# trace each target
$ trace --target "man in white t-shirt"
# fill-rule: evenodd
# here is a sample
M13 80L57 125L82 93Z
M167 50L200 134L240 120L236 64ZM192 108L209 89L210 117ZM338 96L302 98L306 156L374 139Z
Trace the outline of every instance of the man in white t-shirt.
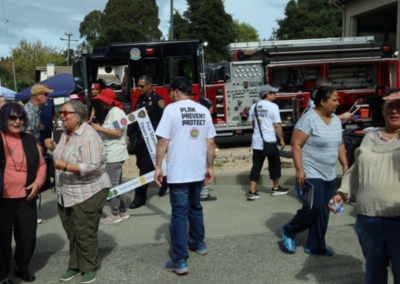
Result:
M262 100L255 104L250 109L249 121L252 121L253 131L254 129L251 148L253 149L253 165L249 176L250 182L250 190L247 196L247 200L252 201L260 198L260 197L256 190L256 186L259 179L265 158L267 157L268 161L268 168L270 175L270 179L273 180L273 186L271 190L271 196L288 194L288 189L284 188L279 185L279 179L281 176L281 167L280 154L277 147L277 135L282 149L284 149L285 145L283 137L279 107L274 102L276 93L279 89L271 87L270 85L265 85L260 88L259 93ZM263 154L264 142L268 142L270 143L269 147L273 147L273 154L266 156ZM261 127L262 134L260 131Z
M158 138L156 157L156 165L155 178L156 182L160 187L163 180L163 171L161 166L166 152L168 150L167 165L167 180L170 190L170 199L172 210L170 226L171 239L173 254L172 260L167 262L166 267L169 271L179 274L184 274L188 273L186 261L189 256L188 249L195 251L200 255L207 255L207 248L204 239L204 224L202 206L200 202L200 192L203 186L209 184L213 177L213 163L215 151L214 138L216 134L209 110L203 106L191 100L192 84L185 77L176 77L169 86L169 95L172 102L165 109L156 131ZM189 221L189 240L187 234L188 228Z
M103 90L100 94L92 98L93 101L98 101L104 110L107 110L107 115L102 126L97 123L89 123L93 128L100 133L104 134L102 139L106 153L106 169L111 181L113 187L120 185L122 181L122 167L124 163L129 157L127 149L126 138L127 128L123 127L118 129L110 129L105 127L126 116L125 112L123 110L123 105L118 101L114 99L117 97L113 90L108 88ZM118 223L130 217L129 213L127 212L126 199L126 194L122 194L111 199L111 212L103 219L99 222L105 225L107 224Z

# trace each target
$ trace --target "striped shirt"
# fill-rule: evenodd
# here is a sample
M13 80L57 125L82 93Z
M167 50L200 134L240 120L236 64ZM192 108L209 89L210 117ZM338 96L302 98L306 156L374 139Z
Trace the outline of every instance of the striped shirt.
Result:
M69 207L81 203L100 191L105 188L111 188L111 183L108 174L106 173L105 152L103 144L101 139L97 132L87 123L83 123L74 133L65 145L67 134L65 129L53 154L54 160L59 159L69 164L77 164L80 170L80 174L76 174L71 172L65 172L61 170L56 170L56 190L58 202L65 207Z
M40 123L41 125L40 118L40 109L30 100L29 102L24 105L24 109L27 115L28 121L29 119L29 124L27 128L22 131L31 131L37 142L40 142Z

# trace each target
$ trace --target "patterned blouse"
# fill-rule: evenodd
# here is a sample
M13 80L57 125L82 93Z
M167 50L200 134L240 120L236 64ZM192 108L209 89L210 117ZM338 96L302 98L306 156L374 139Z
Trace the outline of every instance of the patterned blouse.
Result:
M111 188L111 183L108 174L106 173L105 152L102 141L97 132L87 123L83 123L78 130L74 132L69 141L65 145L67 134L65 129L62 135L60 141L53 154L54 160L60 159L69 164L78 164L80 170L80 174L76 174L71 172L65 172L61 170L56 170L56 193L59 204L65 207L69 207L81 203L100 191L106 188Z
M342 125L340 119L334 114L331 115L331 120L328 126L317 113L312 109L303 115L297 123L295 129L301 130L303 132L309 137L303 146L302 151L302 157L303 167L307 178L317 178L326 181L331 181L336 178L335 165L339 156L338 151L342 141Z

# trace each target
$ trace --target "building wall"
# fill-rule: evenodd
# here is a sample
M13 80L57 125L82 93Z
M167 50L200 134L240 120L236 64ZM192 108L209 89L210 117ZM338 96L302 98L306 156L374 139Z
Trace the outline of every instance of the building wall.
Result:
M397 12L397 35L400 31L400 0L352 0L344 4L345 5L343 23L343 36L348 37L357 35L357 17L366 14L371 13L372 11L380 9L397 3L398 7ZM397 36L396 47L399 48L400 46L400 36ZM373 21L373 19L370 20Z

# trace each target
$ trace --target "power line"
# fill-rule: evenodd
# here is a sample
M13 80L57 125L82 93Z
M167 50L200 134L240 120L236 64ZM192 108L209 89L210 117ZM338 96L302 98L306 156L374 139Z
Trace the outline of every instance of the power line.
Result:
M73 41L78 42L78 40L71 40L71 36L73 36L73 34L71 33L65 33L66 36L68 36L68 39L64 39L61 37L60 36L60 40L64 41L68 41L67 59L67 66L69 66L69 58L70 46L70 42Z

